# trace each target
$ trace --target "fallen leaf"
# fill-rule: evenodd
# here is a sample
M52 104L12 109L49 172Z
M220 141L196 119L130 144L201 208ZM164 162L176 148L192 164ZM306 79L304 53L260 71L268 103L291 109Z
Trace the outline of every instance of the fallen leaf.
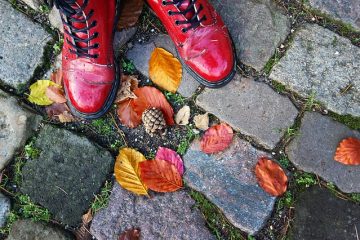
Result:
M45 106L50 105L54 103L52 100L50 100L46 94L46 91L49 86L56 86L60 87L60 85L57 85L53 82L49 80L38 80L38 81L30 86L30 95L28 96L28 100L32 103L42 106Z
M137 23L138 19L141 14L143 8L144 2L143 0L132 0L128 1L121 1L120 12L120 18L117 26L118 30L131 27L135 25Z
M149 62L149 74L150 78L155 84L161 88L171 92L175 93L180 85L182 77L182 66L178 59L174 57L171 53L162 48L155 48L151 55Z
M66 97L65 99L64 93L59 85L55 85L47 87L46 91L46 95L49 99L55 103L63 103L67 102Z
M177 154L174 150L167 148L163 147L159 147L156 154L155 159L164 160L174 165L180 174L182 176L184 172L184 165L182 160L179 154Z
M360 165L360 140L356 138L350 137L341 141L339 145L336 150L335 157L334 155L334 160L346 165Z
M188 106L183 106L178 112L175 117L175 122L179 125L187 125L189 124L190 112L190 107Z
M206 131L209 127L209 118L208 113L201 115L196 115L194 118L194 122L197 129L198 127L198 129Z
M233 137L233 132L232 128L228 125L224 123L221 123L221 124L213 126L206 131L200 141L202 151L208 154L216 153L225 150L231 144Z
M255 172L258 182L258 183L262 189L268 193L273 196L279 196L286 192L287 188L288 179L282 168L275 162L266 158L267 157L261 157L255 167Z
M66 111L70 111L69 107L64 103L55 103L51 105L46 107L45 109L47 114L50 119L59 120L58 118L58 114L59 115Z
M120 235L118 240L139 240L140 238L140 230L138 229L131 229L129 230L128 230L124 232Z
M76 238L76 240L91 240L93 237L91 233L90 232L90 222L92 221L93 217L91 209L87 212L87 213L82 216L82 223L80 227L76 230L75 230L74 234Z
M72 113L68 111L64 111L64 112L58 115L59 121L62 123L67 123L76 121L76 118L71 114Z
M134 90L138 88L138 79L134 76L124 75L124 73L121 77L121 86L119 90L118 91L115 103L120 103L126 100L131 99L136 99L137 97L133 92Z
M143 195L148 195L147 191L147 187L142 183L140 176L139 163L146 161L145 157L139 152L133 149L129 148L124 148L120 150L119 154L116 159L114 171L116 179L123 188L128 190L136 194Z
M59 85L62 86L63 78L62 80L63 76L63 73L61 68L57 69L55 70L57 71L52 72L50 76L50 80Z
M141 178L145 185L150 189L154 191L161 192L173 192L183 187L182 179L180 174L175 166L167 161L163 160L156 159L154 160L149 160L139 163L141 174Z
M123 124L128 127L133 128L134 128L141 124L142 119L142 115L140 113L140 115L136 112L135 111L133 107L133 99L131 99L120 103L117 108L117 112L119 119L121 122Z

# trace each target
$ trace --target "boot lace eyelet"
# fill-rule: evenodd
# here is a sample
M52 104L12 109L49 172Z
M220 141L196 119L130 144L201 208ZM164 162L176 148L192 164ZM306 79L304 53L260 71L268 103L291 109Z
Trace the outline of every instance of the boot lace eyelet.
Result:
M94 48L96 48L96 49L100 47L100 45L101 44L98 43L94 44Z
M94 57L94 58L98 59L96 58L99 58L99 54L95 54Z
M170 9L168 12L169 17L170 16L174 15L173 14L173 13Z
M95 19L92 23L93 26L96 26L97 25L97 21Z
M188 31L184 28L183 27L181 31L184 33L186 33Z
M177 25L179 25L179 20L176 20L175 23Z
M166 5L166 1L163 0L162 3L162 5L166 6L164 5Z

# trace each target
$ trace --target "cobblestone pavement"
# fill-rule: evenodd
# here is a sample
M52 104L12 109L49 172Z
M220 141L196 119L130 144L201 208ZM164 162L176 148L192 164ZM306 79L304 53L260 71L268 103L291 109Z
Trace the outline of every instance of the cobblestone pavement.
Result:
M0 0L0 167L2 171L0 189L0 238L22 240L35 235L41 239L74 239L73 233L82 221L82 217L90 207L95 215L89 232L97 239L117 240L120 233L132 227L140 228L144 239L253 239L268 240L285 238L311 240L360 238L360 166L346 166L333 161L334 151L341 140L348 137L360 138L360 5L359 0L344 0L332 1L310 0L303 4L296 0L210 0L226 22L232 37L239 62L236 76L231 83L220 89L205 89L184 69L178 95L166 95L176 111L184 105L191 105L191 120L195 114L209 112L212 122L227 122L237 133L229 149L211 156L200 151L198 138L193 139L195 127L191 124L187 127L174 127L163 140L149 138L142 127L132 130L121 125L116 119L115 109L100 120L61 124L49 119L43 109L31 104L26 100L28 86L38 79L48 78L55 65L59 65L59 33L61 25L57 11L44 6L41 0L14 1ZM183 143L189 148L179 151L183 156L186 171L184 176L185 188L173 194L155 194L152 198L138 197L121 188L113 178L113 165L119 148L125 145L140 149L149 157L157 144L174 148ZM126 74L138 74L142 84L148 84L148 62L154 47L161 47L176 55L174 45L158 21L145 6L141 20L136 26L116 33L115 52L122 60L122 68ZM271 197L258 186L254 172L254 166L260 156L266 156L280 163L290 179L288 191L281 197Z

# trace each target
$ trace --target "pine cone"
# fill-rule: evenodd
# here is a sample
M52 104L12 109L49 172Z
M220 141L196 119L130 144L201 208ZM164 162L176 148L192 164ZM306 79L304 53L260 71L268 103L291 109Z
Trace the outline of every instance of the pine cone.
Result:
M142 115L142 120L146 131L150 136L154 136L154 134L164 134L167 125L163 114L161 110L153 107L144 111Z

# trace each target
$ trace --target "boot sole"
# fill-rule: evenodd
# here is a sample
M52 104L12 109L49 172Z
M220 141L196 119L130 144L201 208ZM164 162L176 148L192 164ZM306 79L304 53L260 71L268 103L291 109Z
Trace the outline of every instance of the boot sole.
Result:
M120 73L121 75L120 66L120 62L115 58L114 61L116 78L112 86L111 92L110 93L104 105L101 110L95 113L87 114L89 113L84 113L79 111L73 106L69 100L68 99L67 103L72 113L73 114L77 117L82 118L88 120L92 120L97 119L101 117L107 113L110 109L117 95L117 92L120 85ZM117 26L118 21L120 17L120 0L115 0L116 2L116 12L114 25L113 30L113 37L114 37ZM113 51L114 57L115 57L115 48ZM65 87L65 91L66 95L68 95L66 89Z

